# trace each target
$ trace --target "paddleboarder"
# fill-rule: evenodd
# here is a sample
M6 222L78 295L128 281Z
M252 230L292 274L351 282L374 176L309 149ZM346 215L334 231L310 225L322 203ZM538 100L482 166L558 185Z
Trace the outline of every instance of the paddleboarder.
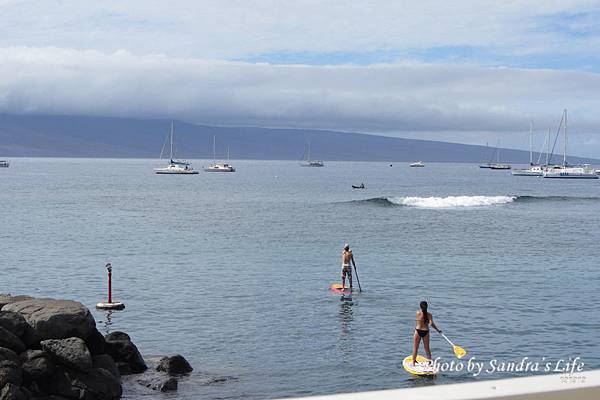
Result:
M424 347L428 360L432 359L429 343L430 342L429 327L430 325L441 334L442 332L434 323L432 314L428 312L428 305L426 301L420 301L420 309L416 313L416 326L413 338L413 352L412 357L413 365L416 363L418 350L421 340L423 340Z
M343 249L342 256L342 269L341 273L342 277L342 290L345 289L345 284L346 276L348 276L349 281L350 291L352 291L353 284L352 277L352 264L356 269L356 267L352 251L351 252L349 244L345 244Z

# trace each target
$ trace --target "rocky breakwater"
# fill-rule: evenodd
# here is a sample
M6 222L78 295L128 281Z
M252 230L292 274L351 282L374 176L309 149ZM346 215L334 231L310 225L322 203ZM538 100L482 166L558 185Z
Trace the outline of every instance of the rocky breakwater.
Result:
M105 337L97 330L95 321L89 310L79 302L67 300L39 299L23 296L0 295L0 400L13 400L48 399L108 400L119 399L122 393L121 375L145 372L147 367L140 353L127 334L120 332L111 333Z

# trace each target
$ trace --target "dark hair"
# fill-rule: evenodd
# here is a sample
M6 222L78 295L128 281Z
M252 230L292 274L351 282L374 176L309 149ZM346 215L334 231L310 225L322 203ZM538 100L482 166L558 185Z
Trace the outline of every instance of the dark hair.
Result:
M421 301L420 303L420 307L423 314L423 320L426 325L428 325L429 321L428 317L428 313L427 308L428 310L428 305L426 301Z

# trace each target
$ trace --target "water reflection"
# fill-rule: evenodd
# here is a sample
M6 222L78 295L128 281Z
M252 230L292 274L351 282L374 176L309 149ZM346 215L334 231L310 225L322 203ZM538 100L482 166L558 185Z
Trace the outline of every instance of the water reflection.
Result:
M110 332L111 325L113 324L112 317L114 310L105 310L102 312L106 315L105 316L104 320L97 321L100 325L101 324L105 335L109 334Z

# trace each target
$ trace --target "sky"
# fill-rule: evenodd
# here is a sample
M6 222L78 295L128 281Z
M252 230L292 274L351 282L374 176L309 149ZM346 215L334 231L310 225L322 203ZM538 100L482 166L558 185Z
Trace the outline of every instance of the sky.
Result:
M528 149L530 121L534 122L534 150L542 147L548 128L555 135L564 109L568 109L569 153L600 159L600 23L600 1L542 0L516 1L422 1L212 0L44 1L0 0L0 113L111 116L145 118L172 118L205 125L279 127L328 129L474 144L486 144Z

